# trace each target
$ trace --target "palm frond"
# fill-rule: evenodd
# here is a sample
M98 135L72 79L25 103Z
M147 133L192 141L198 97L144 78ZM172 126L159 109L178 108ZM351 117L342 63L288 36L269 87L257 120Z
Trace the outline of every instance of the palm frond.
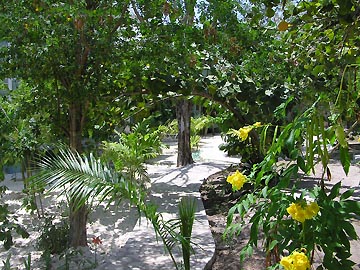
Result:
M38 161L37 164L40 169L40 173L34 176L32 180L38 183L47 183L49 186L49 191L57 191L61 194L66 194L75 203L78 208L90 201L94 202L95 197L100 202L110 198L116 198L118 200L122 198L128 199L135 204L142 200L141 193L137 185L129 181L122 175L109 169L106 165L102 163L91 154L90 157L82 156L78 153L74 152L67 148L61 148L58 154L45 157Z

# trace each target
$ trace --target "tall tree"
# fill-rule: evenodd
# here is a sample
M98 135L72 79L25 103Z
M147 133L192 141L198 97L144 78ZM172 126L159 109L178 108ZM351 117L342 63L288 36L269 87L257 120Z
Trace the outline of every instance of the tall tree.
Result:
M1 3L1 38L9 44L1 48L1 77L16 77L27 82L34 87L33 92L34 98L47 97L49 102L45 105L52 118L58 120L71 148L79 152L82 152L82 142L88 114L90 108L96 109L97 102L111 95L114 90L124 90L118 82L120 71L126 62L126 54L132 49L131 39L135 34L131 28L131 15L129 9L129 1L94 1L90 0L82 1L36 1L9 1ZM87 209L83 207L77 210L70 205L70 244L75 247L87 244L86 233L86 227Z
M196 74L189 75L189 65L193 65L191 58L194 58L191 43L197 48L198 39L199 27L194 25L195 19L195 10L196 0L184 0L182 1L153 1L154 4L150 6L145 4L141 1L133 2L133 8L139 23L139 28L146 44L144 48L143 60L148 56L146 65L148 66L151 76L155 81L148 83L146 87L150 88L152 93L161 92L162 96L171 93L175 93L179 96L185 96L191 93L191 85ZM177 166L183 166L193 163L190 144L190 132L191 104L190 99L184 98L178 98L175 109L177 116L179 128L183 127L178 133L178 159ZM156 54L157 58L153 58L154 54Z

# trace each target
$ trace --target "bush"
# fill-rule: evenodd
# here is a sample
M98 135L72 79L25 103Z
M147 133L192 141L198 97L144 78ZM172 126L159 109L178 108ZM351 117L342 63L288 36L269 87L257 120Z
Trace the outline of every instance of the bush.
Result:
M57 223L54 222L54 216L50 216L45 218L44 224L41 230L41 234L38 241L38 248L46 253L55 254L61 254L67 250L68 248L69 228L69 224L65 221Z

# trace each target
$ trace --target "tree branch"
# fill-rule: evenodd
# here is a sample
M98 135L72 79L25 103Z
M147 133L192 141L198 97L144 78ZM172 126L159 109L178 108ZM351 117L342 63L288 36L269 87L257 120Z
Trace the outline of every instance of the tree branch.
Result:
M134 1L131 1L132 6L134 10L136 16L140 22L144 22L144 20L143 15L142 17L138 10Z
M123 25L124 21L124 17L126 12L128 9L129 2L128 4L128 2L124 4L121 15L117 22L115 26L110 33L110 37L117 31L119 27Z
M243 115L242 115L232 106L228 103L225 101L220 99L213 96L208 93L204 92L199 92L195 91L191 94L198 96L206 98L215 102L223 106L233 113L237 119L239 119L241 122L246 123L246 120Z

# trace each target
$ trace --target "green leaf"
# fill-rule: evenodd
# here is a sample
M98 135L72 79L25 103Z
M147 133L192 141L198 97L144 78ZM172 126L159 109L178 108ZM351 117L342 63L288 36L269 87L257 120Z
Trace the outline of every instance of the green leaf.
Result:
M274 240L270 243L269 247L269 251L270 251L278 244L278 240Z
M262 190L262 194L263 198L267 198L268 186L265 186Z
M341 182L337 182L339 183L335 184L331 190L330 194L329 194L328 198L331 200L335 198L339 195L341 184Z
M291 102L293 101L294 97L295 96L291 96L283 103L282 103L275 109L274 114L278 119L280 119L286 116L287 112L286 113L286 109Z
M334 38L334 33L332 29L328 29L324 31L324 32L329 39L330 43Z
M231 207L228 213L227 220L227 226L230 226L232 224L233 218L235 211L236 209L237 211L237 207L236 205L232 207Z
M272 18L275 14L275 12L272 7L268 7L266 10L266 15L268 18Z
M344 171L347 176L350 168L350 165L351 161L349 152L347 147L344 147L340 146L340 160L344 170Z
M260 213L256 213L253 217L250 222L252 223L250 231L250 240L252 243L253 241L256 247L257 244L258 234L259 228L258 230L259 224L259 222L261 217Z
M325 67L324 65L317 65L317 67L316 65L312 71L312 74L315 76L317 76L322 72L324 71Z
M17 226L16 228L16 232L23 238L28 238L30 236L28 232L22 227L21 226Z
M244 208L244 209L247 213L249 209L249 203L248 199L245 199L242 204Z
M288 137L285 142L285 146L289 151L293 149L294 148L295 136L295 131L296 130L292 129Z
M346 135L343 127L339 125L338 125L335 130L335 134L338 141L341 147L346 148L347 148L348 145L346 139Z
M240 260L243 261L246 257L250 257L253 253L253 247L251 245L247 244L240 252Z
M297 159L297 164L302 171L306 173L308 173L308 169L306 167L305 162L303 158L304 157L298 156Z
M354 227L350 222L344 221L338 226L342 228L343 228L343 229L349 237L353 240L359 239L358 238L358 237Z
M347 200L343 202L343 208L345 209L346 213L352 213L356 215L360 215L360 202L352 200Z
M343 200L347 199L352 196L355 191L355 189L350 189L346 191L342 194L341 193L340 199Z

